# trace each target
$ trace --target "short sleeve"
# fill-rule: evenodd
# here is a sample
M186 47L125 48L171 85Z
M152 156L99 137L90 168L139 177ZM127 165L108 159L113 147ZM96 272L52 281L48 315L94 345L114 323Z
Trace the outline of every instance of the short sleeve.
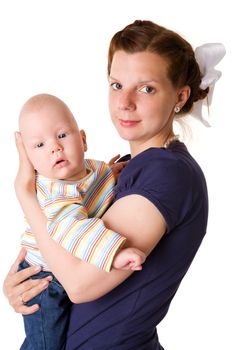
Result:
M187 163L173 155L164 149L153 149L154 151L149 152L140 157L133 158L128 165L126 171L120 176L116 190L116 200L124 196L135 194L143 196L153 203L163 216L167 224L167 232L171 231L176 226L182 221L192 205L193 190L192 192L194 178L191 167Z

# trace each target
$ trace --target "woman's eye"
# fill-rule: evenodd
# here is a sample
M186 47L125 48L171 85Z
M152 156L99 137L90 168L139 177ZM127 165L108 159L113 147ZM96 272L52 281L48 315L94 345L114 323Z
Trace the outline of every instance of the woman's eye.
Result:
M119 90L123 87L122 86L120 83L114 82L116 83L112 83L111 86L113 89L114 90Z
M155 89L153 87L149 86L145 86L140 89L138 90L140 91L148 94L153 93L154 93Z
M58 137L59 139L64 138L66 137L66 133L62 133L58 135Z
M42 142L40 143L39 143L35 146L38 148L40 148L44 146L44 143Z

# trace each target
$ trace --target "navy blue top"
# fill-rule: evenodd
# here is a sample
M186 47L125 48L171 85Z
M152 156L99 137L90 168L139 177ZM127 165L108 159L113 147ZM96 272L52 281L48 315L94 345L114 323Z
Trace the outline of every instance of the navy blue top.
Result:
M88 350L157 350L162 349L157 336L156 327L166 314L171 301L175 294L197 251L206 231L208 211L208 199L205 178L199 166L189 153L183 143L175 141L167 148L151 148L134 157L120 175L116 189L116 199L132 194L142 195L152 202L162 214L167 224L167 231L159 243L148 257L141 272L136 272L120 285L109 293L95 301L81 304L73 305L68 333L67 350L75 349Z

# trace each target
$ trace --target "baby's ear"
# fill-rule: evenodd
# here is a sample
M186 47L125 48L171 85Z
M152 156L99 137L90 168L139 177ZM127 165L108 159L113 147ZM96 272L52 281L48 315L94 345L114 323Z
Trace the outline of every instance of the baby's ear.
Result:
M88 147L87 148L86 134L84 130L80 130L80 134L82 139L84 151L85 153L87 151Z

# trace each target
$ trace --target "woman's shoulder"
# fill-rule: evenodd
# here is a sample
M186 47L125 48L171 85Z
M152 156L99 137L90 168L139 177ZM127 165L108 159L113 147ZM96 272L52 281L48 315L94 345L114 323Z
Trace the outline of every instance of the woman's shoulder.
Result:
M174 142L171 148L150 148L133 158L123 170L119 177L117 185L115 189L115 195L116 199L131 194L138 194L150 199L153 203L157 203L157 207L162 203L174 203L174 206L178 206L178 202L183 202L188 200L192 203L192 198L198 196L203 197L207 197L207 189L204 175L198 164L190 154L184 144L180 142Z
M207 203L207 190L205 178L200 167L188 152L186 147L179 142L176 147L174 144L173 147L168 149L151 148L133 158L122 172L118 180L115 193L116 200L128 195L134 194L143 196L153 203L162 214L166 221L170 230L177 222L182 220L184 215L193 207L194 203Z
M200 178L204 177L201 169L198 164L190 154L184 144L178 141L173 143L170 148L150 148L144 151L131 160L120 176L119 182L126 182L131 184L138 183L138 185L146 184L150 184L169 183L173 184L181 181L190 182L192 178Z

